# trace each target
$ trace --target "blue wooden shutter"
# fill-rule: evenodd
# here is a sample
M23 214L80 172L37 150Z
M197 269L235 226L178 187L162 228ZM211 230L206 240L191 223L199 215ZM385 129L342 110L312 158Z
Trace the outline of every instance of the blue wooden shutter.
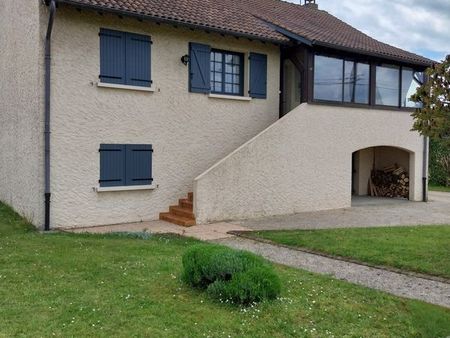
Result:
M125 84L125 33L111 30L101 29L100 32L100 81L102 82L120 84Z
M250 55L250 89L249 93L252 98L260 98L264 99L267 98L267 56L262 54L252 53Z
M126 145L126 185L151 185L153 180L152 175L152 156L153 152L152 145Z
M100 178L99 182L101 187L124 186L125 184L125 145L101 144L99 152L100 152Z
M211 85L210 82L210 66L211 50L210 46L201 44L194 43L190 43L190 47L189 80L189 91L197 93L209 93Z
M151 78L151 40L149 36L139 35L138 34L126 33L126 79L125 83L128 85L143 86L150 87L152 83Z

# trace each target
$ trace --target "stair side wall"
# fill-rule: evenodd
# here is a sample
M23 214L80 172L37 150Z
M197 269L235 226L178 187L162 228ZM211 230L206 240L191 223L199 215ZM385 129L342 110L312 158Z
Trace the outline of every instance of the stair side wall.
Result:
M194 184L194 210L198 224L234 219L240 219L351 207L352 152L374 146L392 146L410 151L411 200L421 201L422 187L423 139L416 132L411 132L412 120L409 112L385 110L338 107L320 105L302 104L261 133L226 157L197 178Z

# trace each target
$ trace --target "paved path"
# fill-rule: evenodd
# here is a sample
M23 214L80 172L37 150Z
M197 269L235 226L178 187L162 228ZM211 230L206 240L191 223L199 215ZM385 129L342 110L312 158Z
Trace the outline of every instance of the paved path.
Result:
M235 224L246 227L250 229L257 230L300 229L323 229L327 228L393 226L420 225L445 224L450 224L450 193L430 192L430 203L416 202L411 202L404 200L389 199L362 197L354 199L352 208L313 212L308 212L290 215L278 216L232 222Z
M290 249L243 238L234 237L225 239L217 240L216 242L233 248L247 250L264 257L276 263L307 270L316 273L331 275L336 278L375 289L381 290L398 296L420 300L450 308L450 284L410 276L381 269L373 268L357 264L329 258L296 250Z
M192 237L201 240L208 241L232 237L234 236L227 233L233 231L244 231L248 229L241 226L228 223L219 223L208 225L199 225L191 227L184 227L162 221L151 221L147 222L133 223L83 228L74 228L64 229L64 231L76 233L97 233L132 232L147 232L157 234L165 234L169 233L188 237Z

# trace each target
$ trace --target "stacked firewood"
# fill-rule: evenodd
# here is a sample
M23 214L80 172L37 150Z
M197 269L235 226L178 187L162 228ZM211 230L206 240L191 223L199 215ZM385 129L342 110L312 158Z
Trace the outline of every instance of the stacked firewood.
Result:
M393 165L384 168L381 170L373 170L371 176L369 180L369 195L379 197L402 198L409 198L409 177L407 172L405 168L397 165Z

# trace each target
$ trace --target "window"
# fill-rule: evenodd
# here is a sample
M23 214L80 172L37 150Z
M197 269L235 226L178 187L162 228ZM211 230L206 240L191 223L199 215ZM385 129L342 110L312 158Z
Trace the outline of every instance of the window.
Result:
M148 36L104 29L100 29L100 82L136 86L151 87L152 82L151 77L151 38Z
M99 149L100 155L100 177L99 181L100 187L128 186L151 185L153 181L152 174L152 156L153 152L152 145L134 145L112 144L101 144Z
M215 50L212 50L210 56L210 68L211 92L220 94L233 95L243 95L243 67L244 59L242 54L235 53Z
M410 68L402 67L402 78L401 103L401 107L416 108L420 108L422 103L417 103L410 100L411 96L416 93L417 88L420 87L424 80L424 74L421 72L416 72Z
M344 102L363 104L369 104L370 86L370 65L361 63L358 63L350 61L345 61L344 86Z
M343 60L324 56L316 56L315 59L314 82L314 99L319 100L342 102L343 96L342 85L343 87Z
M400 67L391 65L382 65L376 67L376 105L395 106L399 106L400 78Z
M369 104L370 82L370 65L351 61L345 61L341 59L316 55L315 59L314 82L314 99L319 100L340 102L366 104Z

